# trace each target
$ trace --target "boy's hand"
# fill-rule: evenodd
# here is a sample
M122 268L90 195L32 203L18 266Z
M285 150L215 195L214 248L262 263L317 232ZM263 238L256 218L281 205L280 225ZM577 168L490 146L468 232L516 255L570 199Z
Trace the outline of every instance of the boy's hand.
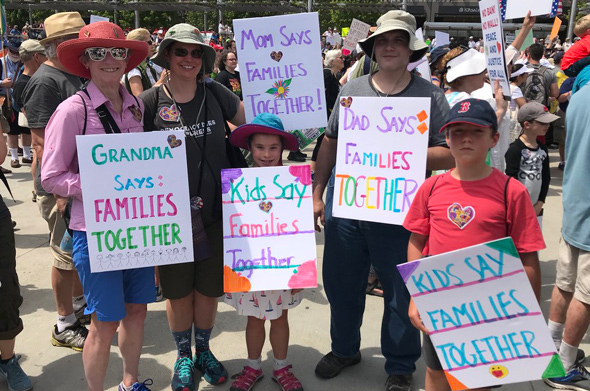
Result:
M543 208L544 204L542 201L538 201L534 206L534 208L536 216L539 216Z
M318 223L318 217L322 226L325 226L325 205L323 201L324 200L318 199L320 200L314 200L313 202L314 216L314 223L315 229L317 232L321 232L321 228Z
M426 334L430 334L426 328L423 323L419 314L418 310L413 301L413 299L411 299L409 305L408 314L411 322L414 327L415 327Z

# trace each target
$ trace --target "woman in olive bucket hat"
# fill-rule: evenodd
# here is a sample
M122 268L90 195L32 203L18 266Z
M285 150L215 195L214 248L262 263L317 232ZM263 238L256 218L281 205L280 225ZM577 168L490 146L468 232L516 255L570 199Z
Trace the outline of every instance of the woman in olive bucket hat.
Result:
M360 362L360 330L365 304L365 293L370 265L374 266L383 289L384 310L381 332L381 349L386 360L385 367L388 377L384 388L388 391L409 391L416 362L420 356L420 336L409 320L408 313L410 297L395 265L406 262L410 233L401 226L339 218L331 214L334 197L334 186L329 186L324 207L323 194L329 179L334 184L332 170L335 165L339 118L339 110L333 110L316 164L313 198L315 215L325 227L325 242L323 258L323 276L324 288L331 307L331 351L323 357L317 365L315 371L318 376L329 379L336 376L347 367ZM453 159L439 130L445 122L449 107L441 90L422 78L412 75L407 69L408 63L421 59L427 51L427 45L415 36L416 25L415 18L407 12L397 10L388 12L379 18L375 34L359 42L364 51L378 63L379 71L353 79L343 86L337 101L345 103L348 97L392 97L400 98L419 97L430 98L430 112L427 124L429 127L427 161L427 169L447 169L453 166ZM395 101L387 104L395 107Z
M172 390L194 389L195 383L194 374L195 367L203 373L205 380L212 384L219 384L227 380L227 371L209 350L209 340L214 323L217 309L217 298L223 295L223 228L221 218L221 189L220 174L222 169L231 168L226 152L226 120L237 126L245 123L244 108L238 97L222 85L203 76L213 68L216 54L214 49L205 43L198 29L188 24L176 24L167 31L153 62L168 69L169 79L166 83L143 92L140 97L145 103L145 131L184 130L186 137L189 188L193 213L193 227L204 226L204 232L193 234L195 262L158 267L163 294L167 299L167 314L170 328L178 349L172 382ZM193 362L191 351L192 331L194 327L196 354Z

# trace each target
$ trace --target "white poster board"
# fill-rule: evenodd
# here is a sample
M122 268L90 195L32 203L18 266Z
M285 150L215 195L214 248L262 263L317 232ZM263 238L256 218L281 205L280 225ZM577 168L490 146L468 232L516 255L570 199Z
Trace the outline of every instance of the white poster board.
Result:
M504 97L509 100L511 96L511 90L505 58L505 51L504 38L498 0L480 0L479 5L484 45L484 50L489 78L492 83L498 80L502 89Z
M90 15L90 23L98 22L100 21L104 21L109 22L109 18L107 17L100 16L96 15Z
M366 38L368 34L370 29L370 25L354 18L353 18L348 34L345 38L343 48L351 52L356 49L356 45L359 40Z
M158 132L76 136L91 271L100 272L188 262L193 262L192 232L186 154L184 133L180 131L168 132Z
M524 18L530 10L531 12L531 16L543 15L547 15L551 13L553 0L506 0L506 6L505 19L511 19Z
M224 292L240 292L317 287L316 248L311 191L311 171L309 165L241 169L230 169L222 170L221 180L222 184L224 245Z
M430 98L421 98L341 97L340 105L333 210L333 215L337 217L401 225L419 186L424 182L426 171L426 160L430 122Z
M233 20L235 37L240 65L240 73L246 117L246 122L251 122L258 113L267 112L279 116L286 130L292 130L325 127L327 123L326 107L318 13L301 13L299 14Z
M423 58L414 63L408 64L408 70L411 71L416 67L421 77L431 83L431 72L427 57L426 58L426 54ZM416 37L422 41L424 41L423 32L421 27L416 30Z
M472 389L566 375L564 369L525 271L511 237L498 240L435 256L397 266L427 329L452 390Z
M435 47L443 46L451 44L450 43L450 35L447 33L442 32L438 31L435 31Z

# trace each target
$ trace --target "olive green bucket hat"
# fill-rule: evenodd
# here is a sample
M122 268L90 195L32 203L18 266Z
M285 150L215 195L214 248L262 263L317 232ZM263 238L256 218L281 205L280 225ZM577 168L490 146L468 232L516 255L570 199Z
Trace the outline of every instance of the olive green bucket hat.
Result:
M179 42L189 44L195 44L200 46L203 52L202 63L202 71L205 73L210 73L213 69L216 56L215 50L204 42L203 38L199 30L195 27L189 24L181 23L173 26L167 31L163 40L160 44L156 55L151 59L154 63L163 67L167 67L165 57L166 48L175 42Z

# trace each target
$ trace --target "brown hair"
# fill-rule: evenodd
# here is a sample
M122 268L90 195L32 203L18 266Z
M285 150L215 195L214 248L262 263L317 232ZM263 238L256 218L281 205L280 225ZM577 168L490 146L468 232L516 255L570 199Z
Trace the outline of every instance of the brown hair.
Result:
M452 49L442 57L442 61L443 73L442 72L443 79L440 84L446 83L454 89L457 89L462 82L462 77L457 78L452 82L447 82L446 78L446 74L447 70L446 68L448 63L453 59L457 57L462 54L465 50L460 46Z

